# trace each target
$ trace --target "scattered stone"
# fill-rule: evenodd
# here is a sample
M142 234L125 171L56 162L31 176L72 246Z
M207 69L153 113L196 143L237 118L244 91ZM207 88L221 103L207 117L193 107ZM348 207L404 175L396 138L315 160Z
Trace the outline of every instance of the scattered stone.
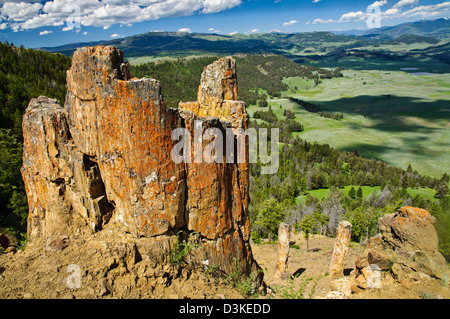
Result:
M15 253L16 251L16 247L12 246L8 246L10 247L6 248L5 253Z
M24 299L33 299L33 294L28 292L29 293L24 293L23 298Z
M102 279L100 282L100 287L99 296L102 297L111 293L111 289L112 290L106 281L106 279Z
M406 289L411 289L415 283L431 280L433 278L440 279L448 276L447 263L438 250L438 238L433 223L433 217L425 210L408 206L401 208L398 212L384 215L379 221L380 234L369 239L368 244L362 255L357 258L354 285L361 288L362 277L367 281L367 289L387 287L395 282L399 283Z
M45 250L49 252L54 252L62 250L68 246L69 244L69 238L66 236L59 236L55 238L48 238L46 243L46 247Z
M326 299L345 299L345 297L346 297L344 293L340 291L333 291L329 292L326 296Z
M8 237L4 234L0 234L0 246L5 249L9 247L10 243L10 241Z

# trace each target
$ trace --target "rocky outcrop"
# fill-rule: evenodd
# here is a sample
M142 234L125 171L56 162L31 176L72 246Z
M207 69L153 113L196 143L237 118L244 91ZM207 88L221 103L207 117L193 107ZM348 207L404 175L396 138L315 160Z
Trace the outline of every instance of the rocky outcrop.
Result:
M398 282L408 286L417 281L429 278L443 279L448 278L448 268L445 259L438 250L438 238L433 223L433 218L428 211L419 208L409 207L403 207L397 213L387 214L379 220L380 233L376 236L369 239L368 245L361 256L357 258L352 290L358 293L361 289L380 288Z
M167 263L180 238L192 240L196 247L190 259L191 263L215 265L227 273L237 269L244 275L258 273L259 267L253 258L249 240L248 198L249 180L248 163L225 160L221 163L174 163L170 154L177 141L172 141L172 132L178 128L185 128L194 135L195 125L202 124L202 132L214 127L224 134L230 128L235 134L236 140L248 126L248 117L244 102L237 101L237 85L234 59L224 58L207 67L203 73L197 102L181 103L180 110L165 108L159 80L130 78L128 64L123 62L123 52L113 47L90 47L78 49L73 56L71 69L67 73L67 95L64 109L54 100L44 97L31 100L23 119L24 151L22 174L25 182L29 205L28 234L30 239L67 236L69 244L71 237L89 236L105 230L131 235L141 255L161 263ZM261 275L257 276L258 285L262 280Z

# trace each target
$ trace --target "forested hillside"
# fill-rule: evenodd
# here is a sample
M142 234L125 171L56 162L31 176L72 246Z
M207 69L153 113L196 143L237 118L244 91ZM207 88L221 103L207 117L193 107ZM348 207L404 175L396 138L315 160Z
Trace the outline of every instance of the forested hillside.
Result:
M253 55L249 54L234 56L237 66L239 93L239 98L249 105L265 102L268 96L280 96L281 91L287 90L287 85L282 82L282 78L298 76L313 80L317 83L322 79L328 79L341 76L340 69L331 70L297 64L281 56L271 55ZM157 79L161 82L165 102L168 107L178 107L179 101L192 101L196 100L201 73L206 66L220 57L214 56L203 57L187 59L183 58L173 61L154 62L131 66L131 74L136 77L149 77Z
M30 99L43 95L57 99L64 104L66 89L66 71L70 66L70 59L61 54L53 54L46 52L16 47L7 43L0 43L0 171L0 227L11 227L21 232L26 231L26 219L28 212L27 202L20 170L22 163L22 117Z

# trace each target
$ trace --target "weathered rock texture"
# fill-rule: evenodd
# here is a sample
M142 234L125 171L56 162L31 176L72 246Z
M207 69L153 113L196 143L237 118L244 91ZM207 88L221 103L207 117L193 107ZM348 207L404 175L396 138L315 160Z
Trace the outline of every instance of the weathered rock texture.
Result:
M335 243L330 266L330 273L332 277L338 278L344 276L344 269L346 258L348 253L350 240L351 238L351 234L352 224L347 221L344 221L339 224L336 232L336 236Z
M356 260L355 283L355 290L371 288L370 277L375 269L381 271L379 289L384 283L391 284L395 281L408 285L420 280L430 278L445 279L448 274L447 262L438 250L438 237L433 224L433 218L426 210L412 207L403 207L398 212L385 215L379 220L380 234L369 239L368 245L361 256Z
M127 63L123 63L123 52L113 47L89 47L79 49L74 53L71 68L67 74L67 92L65 108L58 105L57 101L41 97L30 102L23 120L24 144L24 162L22 170L29 202L28 234L30 239L64 236L69 237L91 235L106 229L127 233L140 240L137 244L140 254L166 264L180 232L198 245L191 257L191 262L199 264L205 260L228 273L235 269L235 260L241 273L247 275L260 269L253 258L249 242L248 195L249 176L248 163L239 164L235 161L227 164L182 163L176 164L171 158L171 150L177 142L171 139L172 130L185 127L194 135L194 123L202 120L202 129L216 128L225 134L227 127L240 134L239 128L248 128L248 116L243 102L237 101L237 85L234 59L228 58L221 59L205 69L199 90L199 101L184 104L179 110L165 108L159 81L152 79L130 79Z
M283 273L286 272L289 253L290 236L291 230L291 226L285 223L281 223L279 228L278 239L278 256L276 268L274 278L281 278Z

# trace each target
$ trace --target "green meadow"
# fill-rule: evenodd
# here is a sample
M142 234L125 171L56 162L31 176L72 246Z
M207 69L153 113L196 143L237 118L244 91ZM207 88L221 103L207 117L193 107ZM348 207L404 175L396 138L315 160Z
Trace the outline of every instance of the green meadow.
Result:
M411 164L419 173L436 177L441 177L443 173L450 171L450 74L413 75L403 71L390 71L356 70L343 70L344 77L325 80L316 87L313 82L300 78L288 78L283 81L291 88L282 94L282 98L269 100L269 104L277 115L281 117L285 108L296 113L298 121L304 125L305 131L297 134L303 139L310 142L326 143L340 150L358 150L361 155L368 158L374 158L405 169ZM340 121L321 117L317 114L308 112L301 106L287 98L294 97L320 106L323 111L344 114L344 119ZM250 115L259 108L252 105L249 109Z
M406 190L409 195L412 198L418 195L422 197L431 201L437 201L434 197L436 191L432 189L424 188L415 189L411 188L407 188ZM328 197L331 189L319 189L315 190L308 191L308 193L301 196L297 197L297 202L302 201L308 194L321 200ZM363 193L363 199L368 198L375 191L378 195L381 190L379 186L372 187L370 186L361 186ZM359 186L353 186L345 186L341 190L344 194L348 196L348 194L351 188L354 187L355 190L358 190Z

